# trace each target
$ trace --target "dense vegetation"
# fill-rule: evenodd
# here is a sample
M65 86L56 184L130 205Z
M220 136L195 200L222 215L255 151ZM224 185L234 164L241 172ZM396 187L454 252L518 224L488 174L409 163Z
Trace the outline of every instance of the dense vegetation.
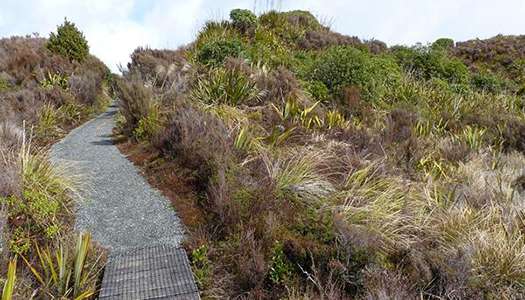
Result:
M73 194L77 192L77 178L66 166L48 161L46 146L105 107L109 99L107 92L109 71L103 63L89 53L87 42L73 23L66 21L49 39L27 36L0 39L0 226L3 232L0 242L0 286L5 287L3 299L28 299L34 297L41 299L85 299L93 296L101 261L95 261L101 253L89 254L92 250L88 234L80 236L75 246L76 235L73 231Z
M177 50L136 49L122 79L117 84L121 114L118 119L120 132L141 145L140 149L153 153L145 164L150 175L169 194L178 194L182 182L192 184L194 197L176 198L175 205L190 231L188 247L196 276L205 297L227 297L313 299L363 298L370 299L461 298L525 298L525 233L523 173L525 125L523 100L523 37L498 37L489 40L458 43L443 38L430 45L388 47L378 40L365 41L335 33L304 11L270 12L257 16L246 10L233 10L228 21L206 23L192 44Z

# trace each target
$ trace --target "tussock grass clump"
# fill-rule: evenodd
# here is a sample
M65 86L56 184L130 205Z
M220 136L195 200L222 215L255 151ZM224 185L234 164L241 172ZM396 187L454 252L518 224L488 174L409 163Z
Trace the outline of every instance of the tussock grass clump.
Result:
M401 249L408 249L417 239L418 215L424 206L422 200L413 187L394 177L381 178L374 174L374 166L372 165L364 169L355 171L346 181L345 201L341 208L341 212L348 223L364 230L371 240L378 239L380 251L387 253Z
M217 68L211 70L207 77L197 81L196 86L192 91L191 98L197 101L201 101L207 104L226 104L235 106L235 105L255 103L264 95L264 91L259 91L255 82L239 71L235 69L231 70L221 68Z

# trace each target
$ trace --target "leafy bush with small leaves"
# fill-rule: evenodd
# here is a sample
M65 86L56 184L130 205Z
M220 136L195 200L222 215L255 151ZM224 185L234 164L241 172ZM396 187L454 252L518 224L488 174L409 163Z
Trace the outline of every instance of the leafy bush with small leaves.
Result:
M235 9L230 12L230 18L234 26L243 32L247 31L248 29L252 28L256 25L257 21L257 17L254 13L249 10L245 9Z
M211 41L205 44L198 50L196 55L197 61L205 65L210 65L217 66L222 64L227 57L240 57L244 49L243 45L241 41L237 39L220 39Z
M476 73L472 75L472 84L475 88L491 93L499 93L504 89L506 84L504 80L498 76L488 71Z
M148 111L147 115L140 118L136 128L134 129L133 134L137 140L141 141L151 139L160 131L161 127L161 118L158 103L150 103L151 107L147 109Z
M440 48L436 49L429 47L420 46L411 48L402 46L396 46L390 49L400 65L408 72L412 73L419 78L428 80L434 78L441 78L452 84L468 84L470 79L470 73L466 65L460 60L453 57L449 57L444 50Z
M57 27L57 33L51 33L49 39L47 46L48 49L65 57L73 61L83 62L89 54L89 46L82 32L78 29L74 23L69 21L66 19L63 24Z
M10 88L10 85L8 81L3 78L0 77L0 92L4 91Z
M270 270L269 277L272 282L277 283L282 283L286 282L286 280L290 279L293 269L283 252L283 246L281 242L276 242L273 249L272 253Z
M328 99L329 97L329 91L325 84L323 82L319 81L312 81L306 83L306 90L315 100L320 101L324 101Z
M385 94L387 89L396 85L401 77L401 71L398 65L391 59L373 56L365 52L352 47L344 47L334 47L321 54L315 63L310 73L311 80L316 80L324 84L333 95L341 94L343 88L349 86L356 86L361 90L361 94L363 98L370 101L375 100Z
M432 49L437 50L447 50L453 47L454 45L454 40L453 40L449 38L438 38L432 45Z

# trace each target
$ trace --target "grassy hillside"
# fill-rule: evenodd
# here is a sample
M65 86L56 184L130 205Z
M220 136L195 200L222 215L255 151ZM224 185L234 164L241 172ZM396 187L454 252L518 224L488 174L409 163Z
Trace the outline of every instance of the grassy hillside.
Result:
M388 47L380 41L364 41L334 33L306 11L270 12L257 16L246 10L233 10L230 21L206 23L192 44L177 50L136 49L122 79L117 82L121 112L118 120L120 132L138 145L131 153L145 168L152 181L174 198L174 204L188 227L193 268L205 297L226 297L312 299L364 298L368 299L463 298L520 298L525 296L525 252L523 202L525 196L523 184L525 122L522 97L523 77L521 37L498 37L489 40L458 43L443 38L430 45Z
M72 227L74 220L72 195L77 191L78 176L69 172L67 166L49 162L45 146L57 140L69 130L86 120L102 109L109 103L108 88L109 70L100 60L89 54L89 48L82 34L73 23L65 21L49 39L27 36L0 39L0 222L3 236L0 246L0 286L4 287L6 281L11 283L15 273L6 274L8 265L7 260L11 260L11 271L17 262L14 299L29 299L32 295L40 299L58 298L63 296L67 299L84 299L93 294L100 262L94 262L100 254L99 250L89 254L84 265L79 264L87 253L81 250L84 244L92 252L88 235L78 239L80 244L75 246L76 236Z

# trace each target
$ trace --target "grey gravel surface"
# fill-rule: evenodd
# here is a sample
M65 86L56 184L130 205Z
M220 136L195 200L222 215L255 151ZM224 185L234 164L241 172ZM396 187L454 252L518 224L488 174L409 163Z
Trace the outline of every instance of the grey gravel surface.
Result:
M111 137L114 121L115 107L111 107L107 112L74 130L64 139L51 148L51 157L53 161L65 161L79 172L83 178L84 185L80 194L83 198L79 201L76 224L78 230L91 232L94 239L102 245L117 252L133 248L155 245L168 245L178 247L184 235L184 229L169 202L159 191L151 187L139 173L136 167L124 157L113 143Z

